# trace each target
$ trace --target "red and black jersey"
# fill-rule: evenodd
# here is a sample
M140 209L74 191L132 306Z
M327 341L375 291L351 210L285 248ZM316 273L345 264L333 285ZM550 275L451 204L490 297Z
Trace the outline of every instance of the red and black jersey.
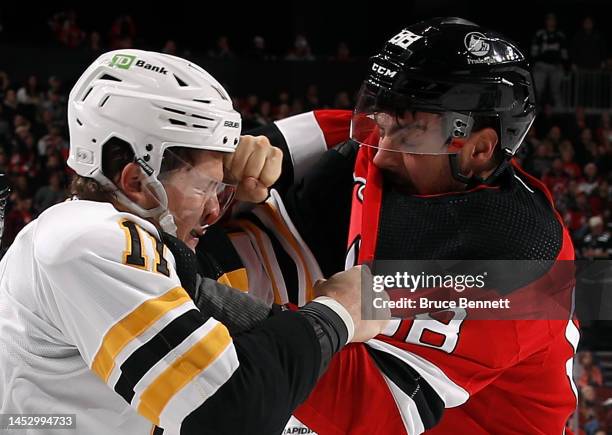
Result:
M319 434L416 434L422 432L480 434L500 433L543 434L563 433L566 421L576 407L576 391L572 381L572 361L579 335L576 324L568 316L567 320L471 320L469 311L431 313L416 320L393 321L386 332L365 344L350 345L337 356L309 398L294 414L305 424ZM371 162L372 148L359 148L348 140L350 113L345 111L316 111L279 122L263 130L277 146L284 148L287 166L292 166L293 185L282 195L289 215L326 275L342 269L341 258L347 256L347 265L375 259L446 259L573 260L572 243L544 185L514 165L504 172L495 186L481 186L469 191L429 197L406 196L385 188L383 179ZM311 154L305 163L299 156L310 153L322 153L318 162Z

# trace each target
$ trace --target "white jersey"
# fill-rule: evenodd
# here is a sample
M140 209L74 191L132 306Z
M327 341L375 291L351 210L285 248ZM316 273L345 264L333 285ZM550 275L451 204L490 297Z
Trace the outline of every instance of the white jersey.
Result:
M158 232L152 224L131 214L118 212L111 204L79 200L59 204L49 209L22 230L0 264L0 413L76 414L76 433L85 435L132 434L149 435L155 425L165 428L164 434L179 433L182 420L199 406L229 379L238 366L236 351L227 328L212 318L204 319L182 287L176 274L173 256L160 241ZM34 430L19 432L37 434L43 432ZM46 428L44 434L57 433Z

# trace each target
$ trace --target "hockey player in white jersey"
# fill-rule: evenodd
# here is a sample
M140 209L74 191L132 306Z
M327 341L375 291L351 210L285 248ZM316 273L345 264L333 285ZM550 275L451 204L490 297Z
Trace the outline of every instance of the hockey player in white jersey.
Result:
M103 434L280 433L293 409L306 397L334 354L348 342L367 340L380 332L386 322L360 321L359 269L334 277L316 288L321 297L296 312L283 312L266 320L253 330L232 338L225 325L198 310L191 299L193 277L181 254L174 255L163 242L166 238L195 239L224 212L237 185L224 178L223 159L234 165L244 164L244 154L255 153L261 177L251 190L242 183L237 187L256 198L271 181L281 158L265 141L247 143L238 159L227 158L238 146L241 120L224 88L201 68L177 57L136 50L125 50L103 54L83 74L70 94L68 112L71 144L68 165L78 174L74 186L80 199L53 206L22 230L0 264L0 414L75 414L76 434ZM65 433L60 427L45 426L44 433ZM0 428L14 429L16 419ZM42 433L35 427L24 433Z

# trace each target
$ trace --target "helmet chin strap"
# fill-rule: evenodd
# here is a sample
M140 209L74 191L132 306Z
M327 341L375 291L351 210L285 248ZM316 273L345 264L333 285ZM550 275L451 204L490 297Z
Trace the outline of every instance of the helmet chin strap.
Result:
M119 189L115 185L111 183L115 191L114 193L119 201L124 206L130 211L139 216L146 219L148 218L153 219L158 223L163 231L176 237L177 229L174 219L168 208L168 200L166 192L161 182L152 176L146 176L146 188L149 188L160 204L152 209L145 209L130 199Z
M481 184L490 185L494 183L502 172L509 166L509 159L504 159L491 174L486 179L476 175L468 176L461 173L460 166L458 160L458 154L448 154L451 173L454 179L462 183L466 184L467 188L469 189Z

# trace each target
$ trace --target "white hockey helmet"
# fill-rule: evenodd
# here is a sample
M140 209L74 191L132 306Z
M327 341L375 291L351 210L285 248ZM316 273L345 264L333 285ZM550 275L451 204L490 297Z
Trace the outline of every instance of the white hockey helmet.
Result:
M114 191L123 204L142 217L159 217L167 211L167 198L162 185L158 180L162 158L166 149L173 147L184 147L225 152L233 152L238 143L241 129L241 116L233 109L231 98L217 80L200 67L182 58L160 53L138 50L119 50L104 53L83 73L71 91L68 106L68 118L70 138L70 149L68 164L77 174L96 180L105 187ZM142 168L147 177L149 185L160 201L160 205L153 210L144 210L125 196L102 171L102 148L112 138L120 139L131 145L136 161Z

